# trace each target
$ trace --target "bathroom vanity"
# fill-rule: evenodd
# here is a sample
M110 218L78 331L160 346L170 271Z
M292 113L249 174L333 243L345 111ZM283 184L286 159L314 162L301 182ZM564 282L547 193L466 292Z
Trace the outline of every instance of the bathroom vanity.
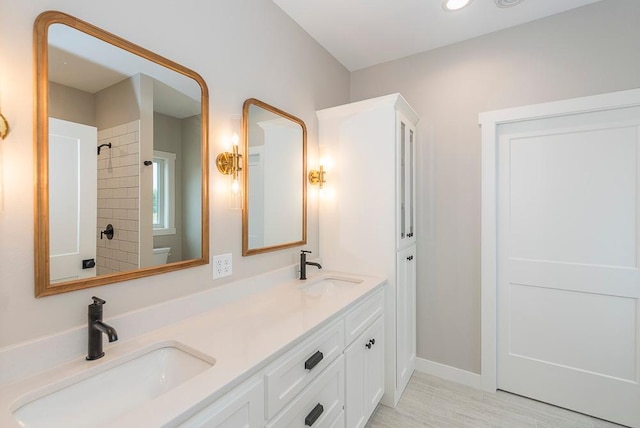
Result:
M384 391L384 350L383 313L384 297L381 291L369 297L287 352L233 391L201 410L180 426L193 427L261 426L266 418L265 428L306 426L329 427L363 427L380 400Z
M106 426L129 427L149 426L272 427L302 426L325 427L363 427L384 392L384 278L320 271L305 281L290 278L216 308L127 340L127 324L141 318L138 313L108 321L117 326L122 341L105 347L105 356L98 361L86 361L83 355L56 367L38 372L37 358L45 358L52 350L40 349L40 357L15 364L31 364L33 370L30 375L0 386L0 426ZM185 307L209 298L207 292L181 299L180 305ZM257 277L256 282L269 280Z

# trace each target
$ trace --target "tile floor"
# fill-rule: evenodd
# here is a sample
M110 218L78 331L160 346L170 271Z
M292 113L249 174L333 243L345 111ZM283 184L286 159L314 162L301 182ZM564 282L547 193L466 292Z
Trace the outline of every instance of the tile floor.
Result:
M422 373L415 372L406 389L398 405L395 409L379 405L365 428L407 428L422 427L445 428L611 428L622 426L502 391L495 393L488 393Z

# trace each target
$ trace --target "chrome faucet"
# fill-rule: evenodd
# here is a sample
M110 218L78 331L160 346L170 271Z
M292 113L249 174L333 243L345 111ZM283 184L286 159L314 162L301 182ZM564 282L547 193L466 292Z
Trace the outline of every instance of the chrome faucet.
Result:
M303 250L301 250L300 257L300 280L306 280L306 265L310 265L318 267L318 269L322 269L322 267L319 263L311 262L306 261L306 254L311 253L311 251Z
M103 306L106 302L98 297L92 296L93 303L88 306L88 354L86 357L87 360L95 360L104 356L102 340L102 334L107 335L109 342L115 342L118 338L116 330L112 327L102 322L103 312Z

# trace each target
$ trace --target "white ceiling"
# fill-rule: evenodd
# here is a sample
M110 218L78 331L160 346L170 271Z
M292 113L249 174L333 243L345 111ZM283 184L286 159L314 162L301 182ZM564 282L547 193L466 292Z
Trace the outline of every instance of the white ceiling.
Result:
M515 6L507 8L498 8L492 0L473 0L469 6L457 12L445 12L442 8L442 0L272 0L350 71L397 59L535 20L589 4L601 0L526 0Z
M70 27L62 24L54 24L49 27L48 36L48 76L50 81L89 93L94 94L123 80L141 73L153 78L154 96L154 111L178 118L190 117L201 112L200 103L201 89L196 81L179 73Z

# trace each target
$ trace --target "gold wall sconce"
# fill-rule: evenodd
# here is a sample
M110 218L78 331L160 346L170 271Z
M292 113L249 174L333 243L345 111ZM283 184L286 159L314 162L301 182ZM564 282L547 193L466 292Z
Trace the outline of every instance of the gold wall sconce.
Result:
M5 139L8 134L9 130L9 125L5 117L0 113L0 137L1 139Z
M242 156L238 152L238 145L234 143L233 147L232 152L223 152L218 155L216 159L216 165L220 173L227 175L231 175L233 180L237 180L239 172L242 170L241 164L241 160Z
M3 169L3 159L2 148L0 145L0 212L4 212L4 183L3 178L4 174ZM5 117L0 113L0 139L4 140L9 132L9 125Z
M326 183L325 173L324 169L322 165L320 165L318 170L311 170L308 175L308 179L310 184L319 186L319 190L323 188L323 184Z
M239 138L237 134L234 134L233 139L232 152L221 152L216 158L216 165L219 172L225 175L229 175L231 178L231 189L229 203L231 209L240 209L242 206L242 200L239 181L239 174L242 169L242 156L239 152L238 146Z

